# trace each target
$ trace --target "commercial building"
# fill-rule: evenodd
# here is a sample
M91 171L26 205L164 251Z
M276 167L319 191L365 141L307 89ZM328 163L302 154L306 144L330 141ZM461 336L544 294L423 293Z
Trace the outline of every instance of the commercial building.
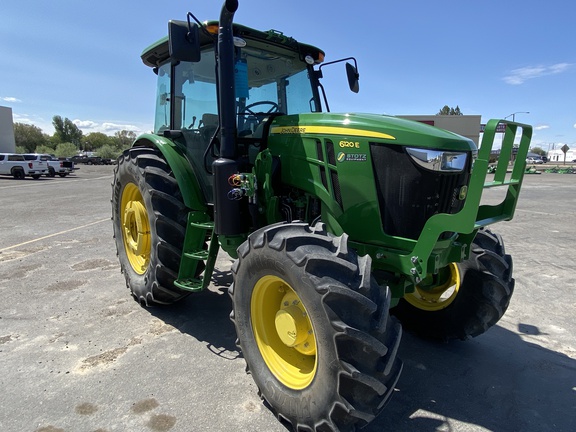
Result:
M564 153L562 149L557 149L549 150L547 156L549 162L571 162L576 159L576 145L572 147L574 147L567 150L566 155Z
M13 122L12 109L8 107L0 106L0 153L11 153L15 152L15 142Z
M481 127L481 115L399 115L397 117L420 122L443 129L453 132L470 139L478 146Z

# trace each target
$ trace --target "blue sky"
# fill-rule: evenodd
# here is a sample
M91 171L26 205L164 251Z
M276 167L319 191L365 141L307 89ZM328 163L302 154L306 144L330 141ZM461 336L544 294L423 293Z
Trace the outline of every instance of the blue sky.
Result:
M303 42L318 46L326 52L326 61L355 55L359 63L360 94L347 91L343 70L336 67L325 69L325 83L332 111L398 114L435 114L444 105L459 106L464 114L481 114L483 122L516 113L516 120L535 126L533 143L546 149L565 144L576 148L576 25L576 3L568 0L510 0L382 1L241 0L235 21L261 30L276 29ZM166 34L168 19L183 19L190 10L201 20L218 18L222 2L213 0L109 1L86 2L79 0L3 0L0 4L0 105L13 108L14 121L34 124L52 134L51 118L55 115L71 118L86 133L100 131L111 134L121 128L141 132L152 130L156 75L140 61L141 50Z

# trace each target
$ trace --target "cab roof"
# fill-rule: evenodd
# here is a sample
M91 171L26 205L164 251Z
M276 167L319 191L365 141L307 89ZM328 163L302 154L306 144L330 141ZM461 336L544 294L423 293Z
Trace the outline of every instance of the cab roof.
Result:
M318 48L311 45L301 43L290 37L286 36L282 33L275 30L262 31L238 24L233 23L233 35L245 39L250 39L265 42L272 47L276 46L280 48L289 49L299 53L302 59L308 55L312 56L315 62L319 63L323 61L325 53ZM166 36L145 49L141 55L142 60L148 67L156 67L163 63L169 59L168 36ZM207 21L202 24L215 38L211 38L203 31L199 30L200 44L203 47L208 46L214 42L217 35L219 21Z

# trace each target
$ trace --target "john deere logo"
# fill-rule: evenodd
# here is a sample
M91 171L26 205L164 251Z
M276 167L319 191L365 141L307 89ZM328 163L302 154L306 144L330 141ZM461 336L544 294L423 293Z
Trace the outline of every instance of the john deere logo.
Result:
M343 162L346 158L346 154L344 152L340 152L337 157L338 162Z

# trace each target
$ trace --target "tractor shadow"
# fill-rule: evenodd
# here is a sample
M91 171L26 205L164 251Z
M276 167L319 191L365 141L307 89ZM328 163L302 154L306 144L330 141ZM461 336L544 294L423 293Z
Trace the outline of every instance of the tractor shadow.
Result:
M542 335L536 327L529 324L519 324L517 333L496 326L480 337L465 342L457 341L446 344L423 340L409 333L404 334L399 354L404 362L404 369L393 398L380 416L364 430L368 432L385 431L460 431L471 430L471 424L499 432L576 431L576 360L562 353L549 350L536 343ZM524 340L518 333L524 334Z
M480 337L465 342L459 341L444 344L421 339L408 332L404 333L399 354L404 363L404 368L393 397L380 416L362 430L368 432L392 431L397 432L469 431L478 427L500 432L576 431L576 360L562 353L545 348L538 343L547 340L537 327L527 323L521 323L515 332L496 326ZM236 334L229 316L233 306L227 290L233 279L228 266L215 269L210 289L194 294L173 306L145 308L150 314L206 344L206 348L224 360L241 360L241 354L235 344Z
M228 289L234 279L227 265L224 270L214 269L211 284L208 289L198 293L194 293L173 305L165 306L143 307L147 312L166 323L174 327L180 332L191 336L198 340L206 343L206 348L223 359L232 360L242 357L235 344L236 334L234 326L230 319L230 314L232 310L232 303L228 293Z

